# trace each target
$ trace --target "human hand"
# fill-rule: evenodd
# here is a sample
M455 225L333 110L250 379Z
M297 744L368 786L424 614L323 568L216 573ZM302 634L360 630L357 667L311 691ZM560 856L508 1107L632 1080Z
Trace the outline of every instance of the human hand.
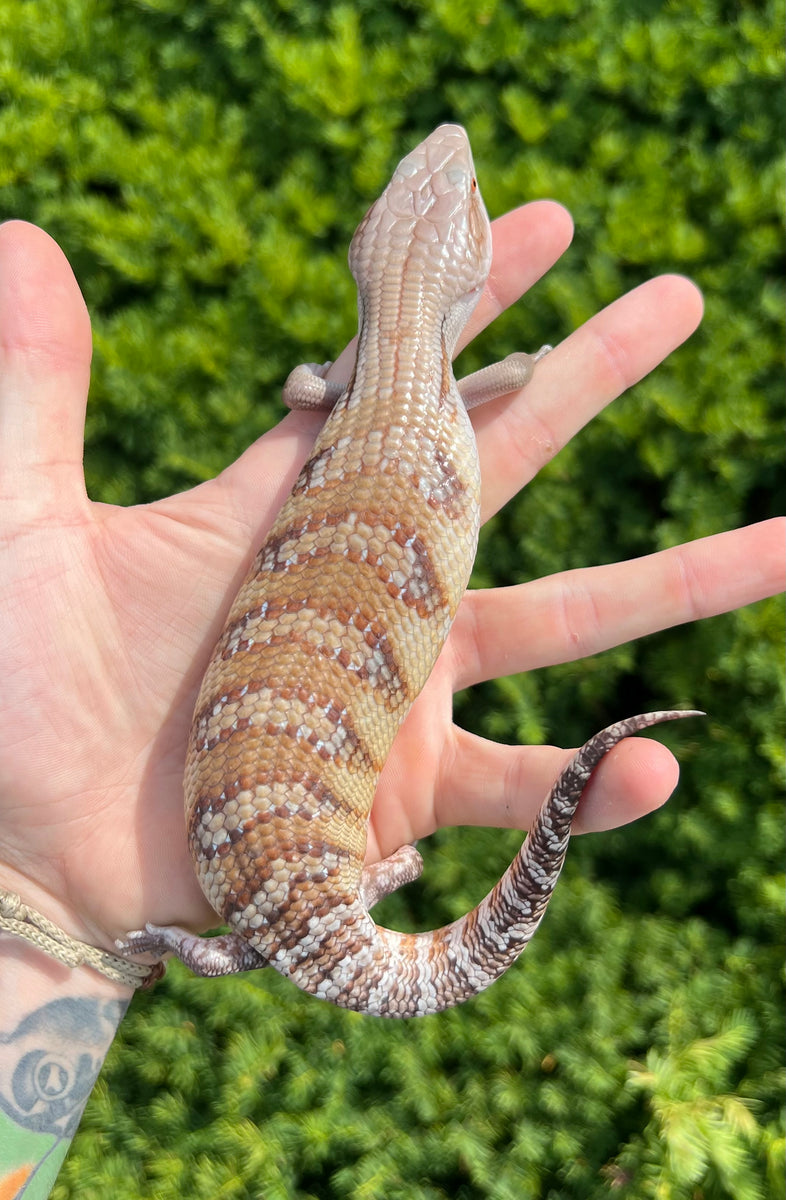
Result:
M182 807L182 763L195 694L230 601L312 443L321 418L293 412L213 481L152 505L123 509L90 502L83 487L82 450L90 355L89 319L76 283L57 245L37 228L16 221L0 228L0 575L3 582L3 634L0 640L0 882L78 937L111 948L115 937L148 921L202 928L216 921L199 890L186 848ZM434 672L400 732L377 792L369 835L370 861L445 824L495 824L525 828L569 754L553 747L497 747L451 726L451 693L478 680L582 656L670 625L720 612L774 593L782 588L782 522L765 523L628 563L573 572L509 589L468 593ZM588 420L688 336L700 319L700 297L685 279L665 277L644 285L593 319L541 362L525 394L495 402L473 414L483 462L485 517L502 505ZM570 220L558 205L538 202L495 222L495 267L466 336L491 321L551 265L570 239ZM676 782L676 764L664 746L644 738L621 743L598 770L581 804L576 829L609 828L643 814L666 800Z

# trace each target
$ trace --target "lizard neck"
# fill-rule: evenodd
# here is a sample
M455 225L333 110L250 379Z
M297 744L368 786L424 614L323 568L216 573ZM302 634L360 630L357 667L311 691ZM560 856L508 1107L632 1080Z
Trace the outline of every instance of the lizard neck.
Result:
M435 409L460 403L455 387L451 364L452 347L447 345L444 333L444 323L433 289L423 277L416 281L407 278L408 273L405 269L399 276L388 277L371 296L364 295L359 303L361 316L358 340L358 349L352 395L356 402L366 407L372 420L381 405L390 418L398 408L402 418L416 423L433 419Z

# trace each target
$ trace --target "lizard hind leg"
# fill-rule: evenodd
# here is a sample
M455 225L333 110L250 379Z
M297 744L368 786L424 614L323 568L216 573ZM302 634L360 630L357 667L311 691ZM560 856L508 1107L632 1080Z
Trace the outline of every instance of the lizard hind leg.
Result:
M116 941L116 948L125 957L150 954L159 960L170 953L176 955L196 976L215 977L262 968L268 965L267 959L245 938L235 932L208 938L199 936L177 926L158 926L148 922L143 929L130 932L122 939ZM367 910L400 887L418 878L423 871L423 859L413 845L406 844L388 857L364 869L359 888L360 897Z
M125 957L133 957L137 955L153 955L157 960L172 952L197 976L214 977L252 970L267 966L267 959L244 938L237 934L232 933L211 937L202 937L176 926L157 926L148 922L143 929L130 932L115 943L118 952Z
M382 899L400 887L419 878L423 869L423 859L413 844L406 844L387 858L364 868L359 887L360 898L368 911Z

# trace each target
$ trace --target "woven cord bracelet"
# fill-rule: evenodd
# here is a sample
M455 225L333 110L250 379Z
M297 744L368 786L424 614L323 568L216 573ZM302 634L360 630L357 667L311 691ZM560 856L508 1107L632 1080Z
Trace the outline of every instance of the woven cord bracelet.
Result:
M25 940L67 967L88 966L113 981L137 988L147 988L164 974L165 967L162 962L152 966L136 964L73 938L35 910L24 904L18 894L0 889L0 931L4 931Z

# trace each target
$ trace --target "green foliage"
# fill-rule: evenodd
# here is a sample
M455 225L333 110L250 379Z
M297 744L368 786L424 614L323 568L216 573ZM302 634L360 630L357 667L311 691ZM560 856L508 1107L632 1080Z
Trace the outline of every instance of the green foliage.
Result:
M697 1040L670 1054L653 1050L648 1053L646 1067L634 1064L629 1079L629 1085L650 1095L654 1120L644 1133L645 1144L652 1136L654 1126L656 1154L665 1141L669 1171L641 1172L642 1194L659 1195L673 1193L681 1186L689 1190L708 1176L728 1194L743 1199L757 1200L763 1193L759 1182L751 1171L749 1151L763 1136L752 1114L750 1102L731 1094L714 1094L725 1083L732 1067L742 1059L755 1038L755 1026L742 1014L735 1014L715 1037Z
M783 1088L782 1070L765 1036L780 1020L766 955L753 947L746 956L706 923L645 916L634 922L621 913L605 886L571 875L556 895L547 930L529 947L526 963L466 1009L410 1023L373 1021L315 1004L274 975L196 983L175 964L154 999L135 1004L90 1106L54 1196L239 1197L493 1197L505 1200L551 1196L598 1200L613 1191L627 1197L764 1197L769 1159L777 1172L777 1132L767 1120L768 1103Z
M569 567L633 556L774 513L782 468L782 5L696 0L680 5L554 0L365 0L327 5L318 0L6 0L0 8L0 216L37 220L65 246L95 318L95 355L86 462L91 495L107 501L140 502L211 476L279 417L279 385L293 364L332 356L354 330L355 296L344 258L352 230L400 155L444 118L467 125L490 212L547 194L569 205L577 221L576 242L564 261L464 356L466 371L514 349L558 340L603 305L658 270L686 271L705 289L706 322L691 343L581 434L486 530L475 573L478 583L507 583ZM756 1200L784 1194L779 947L783 904L783 606L773 602L546 672L492 683L462 697L460 718L499 740L553 739L571 745L620 714L679 703L707 708L709 721L663 732L684 765L680 792L666 810L641 825L577 843L551 912L523 963L488 994L456 1013L405 1026L363 1020L300 997L276 977L195 983L176 967L152 997L139 997L120 1035L55 1192L56 1197L396 1197ZM519 838L476 830L435 838L423 884L388 902L386 920L425 927L459 915L493 882Z

